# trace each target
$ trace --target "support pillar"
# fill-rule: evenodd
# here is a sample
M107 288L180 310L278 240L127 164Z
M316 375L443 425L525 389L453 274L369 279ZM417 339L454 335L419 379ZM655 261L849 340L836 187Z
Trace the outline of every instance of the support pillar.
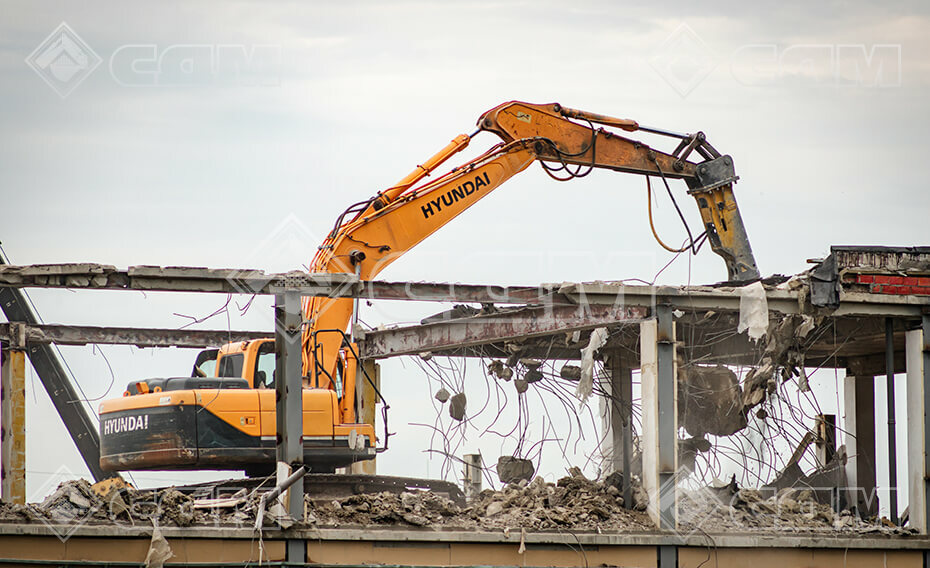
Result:
M480 453L477 454L465 454L463 471L464 491L466 498L470 501L477 498L482 490L482 483L483 479L482 470L482 457Z
M610 418L612 438L611 464L613 471L622 472L623 476L621 491L625 508L632 508L632 487L631 482L632 476L635 472L631 472L632 446L632 370L630 366L623 358L619 349L609 354L607 362L609 366L611 384L610 411Z
M930 315L924 315L922 319L922 328L906 332L907 412L908 443L907 450L909 469L908 487L909 491L909 524L923 534L930 532L930 475L930 415L928 411L930 407Z
M275 296L276 410L276 434L277 483L281 484L284 480L303 465L303 419L302 400L303 392L301 342L301 326L302 318L299 292L287 290ZM294 520L303 520L304 482L301 477L280 498L281 503ZM306 560L306 544L304 540L290 538L286 545L287 562L303 564Z
M879 507L876 478L875 402L875 385L873 376L858 376L846 375L844 384L845 444L847 451L846 477L849 490L848 502L856 507L861 517L866 518L877 516Z
M657 305L655 319L642 322L641 329L642 407L643 411L643 484L649 498L648 513L661 530L676 530L677 525L677 378L674 324L670 305Z
M25 384L25 352L17 349L2 349L0 372L0 420L3 424L0 428L0 500L5 503L25 504L25 398L24 394Z
M376 407L377 397L375 389L367 380L365 372L380 390L380 366L373 360L362 360L358 363L365 370L364 374L360 368L356 375L356 386L357 408L359 409L358 422L376 426ZM353 463L349 469L352 474L361 474L376 475L376 459L367 460Z

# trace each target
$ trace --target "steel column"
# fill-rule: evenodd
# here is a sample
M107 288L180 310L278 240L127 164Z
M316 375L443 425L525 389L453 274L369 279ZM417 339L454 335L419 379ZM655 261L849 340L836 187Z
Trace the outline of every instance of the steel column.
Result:
M677 467L677 388L675 340L675 332L671 305L663 304L656 307L657 332L656 336L658 388L658 446L660 491L659 496L660 528L668 530L677 529L677 481L676 477Z
M285 479L303 466L303 423L302 398L303 392L301 346L301 326L302 318L299 292L290 290L275 296L276 410L276 450L278 483L282 484ZM288 514L295 520L303 520L304 479L300 477L283 496L283 503ZM292 563L304 563L306 559L306 545L304 540L287 540L287 562Z
M885 320L886 327L885 332L886 382L888 451L889 491L889 518L894 523L898 523L897 482L895 402L895 390L894 377L895 373L894 360L894 320L888 316Z

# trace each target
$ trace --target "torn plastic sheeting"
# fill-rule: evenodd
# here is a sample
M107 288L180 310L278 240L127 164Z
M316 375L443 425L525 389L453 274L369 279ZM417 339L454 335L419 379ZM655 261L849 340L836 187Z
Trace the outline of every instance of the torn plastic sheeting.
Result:
M174 555L167 541L162 534L160 529L156 524L153 529L150 547L145 559L145 564L146 568L163 568L166 562Z
M740 289L740 314L738 328L738 333L748 330L748 336L756 342L767 333L769 323L766 292L761 282L755 282Z
M576 397L584 404L591 395L593 388L594 355L596 351L603 347L608 338L608 330L604 327L594 329L591 334L588 345L581 351L581 375L580 380L575 392Z

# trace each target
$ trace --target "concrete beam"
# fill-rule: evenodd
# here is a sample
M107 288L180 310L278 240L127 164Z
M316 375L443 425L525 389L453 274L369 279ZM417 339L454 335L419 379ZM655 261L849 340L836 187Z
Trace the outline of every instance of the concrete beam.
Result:
M674 309L691 310L713 310L719 312L739 312L740 295L739 288L698 286L629 286L621 284L599 283L572 283L563 285L555 291L576 303L653 308L656 304L656 297L660 297ZM840 306L831 312L831 316L849 316L853 315L872 316L919 317L926 306L930 305L930 296L902 295L885 295L854 292L840 294ZM769 312L785 314L805 313L798 290L768 289L766 293Z
M129 345L140 347L165 347L202 348L221 345L227 343L262 338L274 337L273 332L255 331L202 330L178 329L134 328L81 326L48 324L29 325L15 323L0 323L0 341L24 341L26 345L41 344L76 345L98 344Z
M0 366L0 421L2 425L0 429L0 502L24 505L26 488L25 479L26 462L25 453L25 354L22 350L4 349L0 355L2 362Z
M249 269L216 269L193 267L132 266L126 269L118 269L114 266L88 263L81 263L46 265L0 265L0 287L24 288L29 287L108 290L133 290L152 291L274 295L287 290L293 290L304 296L345 297L360 297L371 299L509 304L569 304L569 300L553 292L553 286L543 285L532 287L510 287L448 283L430 283L359 281L355 275L342 273L308 273L297 271L285 273L270 273Z
M514 339L522 339L581 330L622 323L637 323L647 315L645 308L637 308L606 306L545 306L482 316L463 318L443 322L377 331L366 332L360 344L360 354L363 359L382 358L482 345Z

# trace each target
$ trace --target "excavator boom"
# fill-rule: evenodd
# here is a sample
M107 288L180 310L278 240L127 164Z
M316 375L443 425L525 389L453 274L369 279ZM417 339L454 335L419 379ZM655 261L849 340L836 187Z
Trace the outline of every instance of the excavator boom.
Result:
M723 156L707 143L703 133L687 135L642 126L635 121L565 108L558 104L541 105L512 101L488 110L478 121L479 130L494 133L503 141L484 154L419 187L414 185L470 143L471 136L461 135L395 185L347 211L319 249L310 271L355 273L363 280L371 279L407 251L535 161L540 161L549 175L561 181L583 176L595 168L669 179L684 179L699 207L707 236L713 250L724 259L730 281L750 281L760 278L732 190L736 177L731 156ZM312 386L332 386L337 379L336 364L353 308L352 299L305 298L304 304L305 318L310 323L304 334L304 373ZM594 125L601 124L630 132L643 131L679 138L678 148L670 154L656 150L644 143ZM704 158L699 162L688 161L691 154Z

